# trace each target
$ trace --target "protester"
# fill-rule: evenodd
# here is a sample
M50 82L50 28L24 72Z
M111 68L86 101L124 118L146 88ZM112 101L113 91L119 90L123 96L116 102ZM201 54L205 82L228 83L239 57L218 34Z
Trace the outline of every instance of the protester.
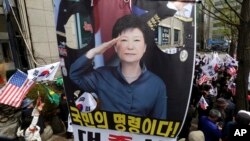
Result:
M209 90L212 88L210 86L205 84L206 85L203 85L201 92L201 96L202 96L200 99L200 100L198 104L198 129L202 129L200 127L200 120L202 116L208 116L209 114L210 109L212 109L212 105L213 105L211 97L209 94ZM201 100L203 96L204 100L206 101Z
M200 126L201 126L200 128L202 132L203 132L205 137L205 141L219 141L221 139L222 135L222 128L217 125L217 123L218 119L222 116L221 115L220 111L219 111L215 109L211 109L208 116L202 116L200 120Z
M18 137L24 137L25 140L28 141L34 140L41 141L41 137L40 134L43 133L43 132L45 125L41 116L40 117L40 113L43 109L44 104L41 100L41 97L39 97L36 102L36 106L34 108L33 102L34 101L28 98L25 98L22 104L23 111L22 112L21 125L18 129L17 134Z
M225 112L226 113L225 124L228 122L233 120L236 114L235 110L235 106L236 106L232 99L232 97L231 93L226 93L226 95L224 95L224 97L226 101L228 104L226 107Z
M190 132L189 132L188 136L184 138L179 139L178 141L205 141L204 133L200 130L195 130Z
M60 111L59 114L60 119L63 121L64 125L66 128L66 138L72 138L72 133L70 132L68 132L68 123L69 111L67 103L67 99L65 93L62 93L61 96L61 98L59 106Z
M199 116L198 117L199 121L198 122L198 129L202 129L202 121L204 121L204 117L209 117L210 109L215 109L220 112L220 118L215 121L217 122L211 122L217 124L212 124L217 129L213 131L219 131L223 136L223 141L226 141L230 139L233 140L232 136L235 132L236 126L235 124L239 125L234 119L238 120L241 119L239 115L243 115L243 113L236 115L235 108L235 98L236 91L235 82L237 67L237 61L233 58L227 55L223 58L216 58L216 53L213 53L211 56L207 54L203 55L197 54L195 71L194 84L193 94L190 100L190 105L195 105L199 98L197 98L197 92L200 91L204 98L208 106L201 107L199 101L198 112ZM206 85L211 85L215 91L217 88L217 93L211 93L211 88ZM203 68L208 65L211 65L211 70ZM248 117L245 112L243 117L246 119ZM229 70L233 65L235 69ZM217 60L223 61L221 62ZM247 128L249 127L244 127Z
M221 125L223 126L227 117L226 112L227 111L225 111L228 105L227 101L223 98L219 98L216 100L215 107L214 108L218 110L218 112L219 110L221 114L221 118L219 120Z
M223 134L223 141L233 141L237 140L244 141L248 141L250 136L250 133L248 133L250 130L250 112L245 110L240 110L237 114L235 118L235 121L231 121L226 124ZM242 129L246 131L245 135L243 136L241 133ZM235 132L238 130L240 132Z
M198 131L191 131L188 136L188 141L205 141L205 137L203 132L200 130L196 130Z

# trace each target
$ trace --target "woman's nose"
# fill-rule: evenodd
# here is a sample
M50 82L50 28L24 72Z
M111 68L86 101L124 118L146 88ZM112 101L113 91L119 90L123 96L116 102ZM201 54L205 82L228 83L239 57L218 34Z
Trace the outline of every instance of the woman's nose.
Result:
M127 48L128 49L132 50L133 48L134 50L134 45L132 43L128 43Z

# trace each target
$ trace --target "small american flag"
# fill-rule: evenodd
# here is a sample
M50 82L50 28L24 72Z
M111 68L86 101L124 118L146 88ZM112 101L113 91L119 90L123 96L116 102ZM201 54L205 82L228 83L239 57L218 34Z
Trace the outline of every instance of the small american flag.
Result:
M237 71L234 67L230 67L227 69L227 73L231 75L232 76L236 74L237 72Z
M0 91L0 103L8 105L15 107L19 107L21 104L26 95L32 86L33 86L34 82L35 81L27 79L27 74L19 70L18 69L11 77L7 83Z
M205 74L198 80L198 84L201 85L209 80L210 80Z

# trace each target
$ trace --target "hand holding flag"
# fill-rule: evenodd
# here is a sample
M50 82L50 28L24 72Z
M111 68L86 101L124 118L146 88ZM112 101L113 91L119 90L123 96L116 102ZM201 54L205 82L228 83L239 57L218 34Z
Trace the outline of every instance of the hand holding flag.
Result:
M204 110L206 110L209 105L208 104L203 96L202 95L199 101L199 106Z
M237 69L236 71L235 67L231 66L227 68L227 73L231 75L232 76L236 75L237 73Z
M210 80L210 78L208 78L205 74L198 80L198 84L201 85L206 82Z

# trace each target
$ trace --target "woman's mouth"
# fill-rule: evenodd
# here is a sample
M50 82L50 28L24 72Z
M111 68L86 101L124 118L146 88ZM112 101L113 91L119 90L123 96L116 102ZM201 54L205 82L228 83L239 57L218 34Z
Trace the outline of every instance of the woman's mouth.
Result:
M137 55L134 53L125 53L125 55Z

